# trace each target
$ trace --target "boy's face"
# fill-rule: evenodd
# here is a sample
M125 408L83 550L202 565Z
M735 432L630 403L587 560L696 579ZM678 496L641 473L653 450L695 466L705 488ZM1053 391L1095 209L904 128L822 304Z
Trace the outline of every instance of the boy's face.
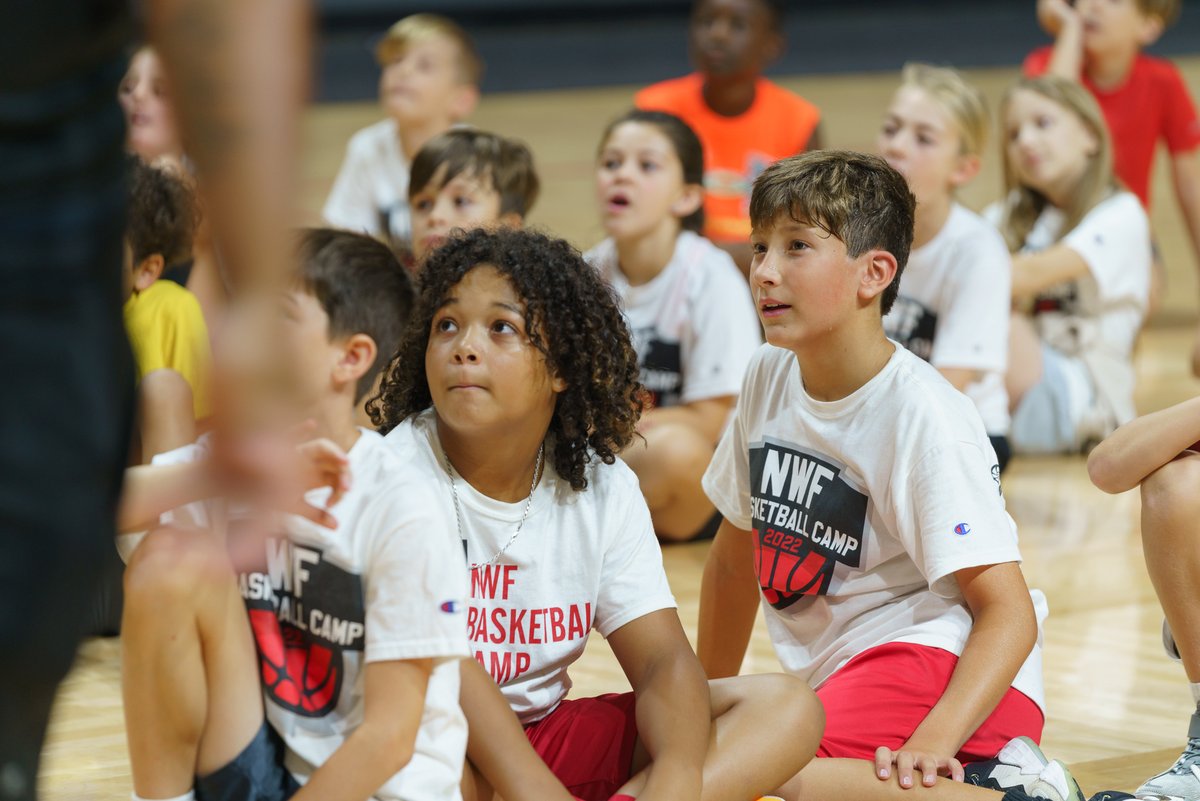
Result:
M285 357L293 367L296 399L306 414L330 395L332 372L342 355L342 349L329 338L329 319L320 302L316 297L300 289L291 289L280 294L279 306L283 323L281 341Z
M526 429L544 431L553 415L558 393L566 387L561 380L552 376L544 355L531 343L525 325L525 305L508 279L489 264L473 268L451 290L433 317L425 361L427 383L440 421L459 435L509 433Z
M768 229L751 232L752 253L751 276L752 292L767 341L773 345L796 351L820 342L825 336L840 331L858 309L871 302L873 296L863 298L861 291L872 250L855 259L849 258L844 242L820 228L796 222L788 214L781 214Z
M771 13L762 0L700 0L694 8L689 25L689 44L693 63L700 72L716 77L755 76L762 71L763 67L778 56L782 45L779 34L773 30Z
M431 35L409 43L393 60L383 66L380 81L380 99L386 113L402 125L426 125L434 120L448 125L468 116L474 104L475 90L461 81L459 69L459 52L457 43L445 36Z
M1075 0L1074 6L1083 23L1084 49L1093 54L1119 53L1139 49L1153 43L1162 32L1162 22L1158 18L1146 15L1141 11L1137 0Z
M503 224L520 224L519 215L500 215L501 199L493 185L489 175L481 175L463 171L442 186L447 167L443 164L435 171L428 184L410 196L413 253L419 263L430 252L440 246L455 228L467 230L482 227L492 227Z
M892 167L903 175L919 204L945 198L951 191L969 178L967 161L968 157L961 155L961 138L950 113L924 90L907 84L897 91L887 111L877 139L878 151Z

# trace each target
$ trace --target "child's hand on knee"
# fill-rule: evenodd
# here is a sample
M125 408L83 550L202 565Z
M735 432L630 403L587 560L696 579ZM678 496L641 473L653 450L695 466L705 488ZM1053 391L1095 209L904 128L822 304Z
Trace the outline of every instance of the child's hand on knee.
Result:
M906 789L914 786L914 772L921 777L921 783L927 787L934 786L939 775L950 777L953 781L962 782L964 778L964 770L960 761L952 756L941 756L934 751L907 742L900 750L894 750L881 746L876 750L875 761L876 776L882 781L889 779L894 772L900 786Z

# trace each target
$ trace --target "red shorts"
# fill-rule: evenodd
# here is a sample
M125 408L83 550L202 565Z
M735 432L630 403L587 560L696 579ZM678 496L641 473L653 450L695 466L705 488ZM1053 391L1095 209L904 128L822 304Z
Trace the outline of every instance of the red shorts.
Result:
M569 792L583 801L605 801L630 779L637 735L634 692L562 701L548 716L525 727L525 733L534 749Z
M816 754L820 757L873 759L879 745L897 750L909 737L944 693L959 657L939 648L908 643L888 643L859 653L816 690L826 712L826 731ZM956 756L964 763L993 758L1012 737L1027 736L1039 743L1044 723L1043 713L1032 700L1010 687L994 711L975 732Z

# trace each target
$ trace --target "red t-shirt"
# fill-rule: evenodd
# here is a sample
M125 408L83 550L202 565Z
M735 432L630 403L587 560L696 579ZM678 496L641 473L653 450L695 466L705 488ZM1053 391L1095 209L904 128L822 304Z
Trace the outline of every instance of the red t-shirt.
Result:
M687 76L658 83L643 89L635 95L635 104L639 109L664 111L678 116L691 126L703 144L705 164L705 236L716 242L747 241L750 231L748 208L753 181L771 162L804 151L820 119L820 112L812 103L764 78L757 80L755 99L747 111L735 117L722 116L711 109L703 98L704 75L695 73Z
M1100 90L1085 74L1081 82L1097 100L1105 117L1113 142L1115 174L1149 208L1149 181L1157 141L1164 139L1171 155L1190 151L1200 145L1200 121L1187 88L1176 67L1168 61L1139 54L1125 84L1112 90ZM1030 76L1042 75L1048 67L1052 51L1050 46L1032 52L1024 62L1023 73Z

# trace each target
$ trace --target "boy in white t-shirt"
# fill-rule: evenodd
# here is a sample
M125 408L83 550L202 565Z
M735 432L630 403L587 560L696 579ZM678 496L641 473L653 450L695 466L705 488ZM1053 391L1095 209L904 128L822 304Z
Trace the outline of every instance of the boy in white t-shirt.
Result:
M386 246L362 235L318 228L304 233L295 287L280 298L285 347L298 369L298 406L307 410L316 440L300 449L285 467L308 477L307 486L330 486L305 496L302 512L279 520L287 536L258 540L262 567L234 575L225 548L272 524L258 510L239 506L208 470L209 440L158 456L153 465L131 470L118 524L125 533L155 526L135 547L127 565L122 657L124 698L135 799L379 799L441 801L457 798L467 734L458 698L461 657L467 656L464 603L467 588L461 553L441 508L405 502L397 491L418 478L375 433L354 426L355 404L398 343L412 303L412 285ZM277 472L280 461L261 466Z
M1039 737L1043 722L1039 622L1045 600L1028 590L1020 568L1015 526L1003 507L995 455L973 404L928 364L885 338L881 320L895 298L913 237L914 200L902 176L876 156L825 150L779 161L756 180L751 202L754 295L768 340L749 367L737 410L703 482L724 519L707 563L702 588L698 652L710 678L738 673L760 597L774 646L785 668L813 685L826 708L826 731L817 758L779 791L784 798L894 798L922 784L931 797L996 797L996 792L962 784L964 762L993 758L1013 737ZM1077 799L1078 788L1056 761L1033 772L1030 796ZM1007 799L1027 798L1018 788Z
M330 225L375 236L401 250L407 249L412 236L408 189L411 162L424 143L468 117L477 104L484 65L469 35L452 20L435 14L421 13L402 18L389 29L375 50L381 70L379 97L388 118L359 131L352 137L322 213Z

